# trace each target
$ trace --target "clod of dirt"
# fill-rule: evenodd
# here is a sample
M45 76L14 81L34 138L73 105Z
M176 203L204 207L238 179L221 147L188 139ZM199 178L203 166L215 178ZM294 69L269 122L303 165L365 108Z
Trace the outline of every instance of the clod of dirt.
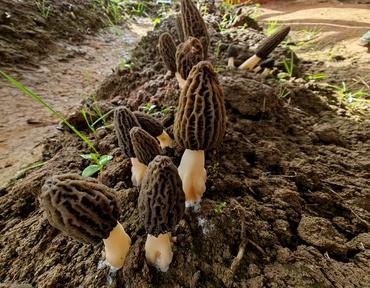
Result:
M303 216L299 224L297 231L300 238L310 244L329 253L335 253L341 255L345 255L348 249L345 244L347 239L337 231L332 225L330 221L324 218L318 217L307 216Z
M338 130L334 127L329 124L325 123L320 125L315 125L313 128L314 132L317 136L320 141L325 144L332 144L340 146L344 146L344 141Z

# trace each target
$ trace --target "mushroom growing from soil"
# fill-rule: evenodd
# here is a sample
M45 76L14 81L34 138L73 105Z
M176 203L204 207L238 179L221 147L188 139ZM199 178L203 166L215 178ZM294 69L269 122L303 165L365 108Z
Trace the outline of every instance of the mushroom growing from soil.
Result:
M176 72L176 46L175 42L173 38L169 33L165 32L160 35L158 45L158 49L162 59L169 72L170 70L173 76Z
M133 127L130 131L130 136L133 147L136 157L137 161L139 161L140 165L146 168L140 170L136 178L138 182L138 186L140 185L147 169L147 165L158 155L162 154L162 151L158 143L155 138L151 136L148 132L139 127Z
M130 158L132 166L131 170L132 172L132 177L131 179L134 186L138 186L140 182L139 178L140 179L145 172L146 166L139 162L135 155L135 153L132 145L129 131L134 127L140 127L140 125L134 114L126 107L117 107L114 112L114 124L115 130L119 145L124 155L125 156Z
M239 69L252 70L261 60L266 58L285 38L288 34L290 30L289 26L282 28L277 31L273 34L264 40L258 47L255 54L249 58L239 66Z
M117 269L122 267L131 244L131 240L118 220L120 214L115 194L113 190L92 178L84 177L77 174L64 174L51 177L43 184L40 200L50 224L57 229L74 238L83 242L96 244L103 240L105 248L106 261L112 266Z
M192 0L181 0L181 8L182 22L183 32L186 39L191 36L199 39L203 46L203 51L204 55L203 59L207 59L208 50L210 39L208 31L205 23L195 4L194 4Z
M173 147L173 141L171 138L164 129L164 128L161 122L147 114L135 110L134 114L136 117L141 127L151 135L159 140L161 148L163 149L167 147Z
M182 218L185 208L185 197L182 188L182 184L176 167L172 162L170 158L166 156L156 156L152 162L148 165L148 169L142 184L138 201L138 205L140 216L144 223L146 231L148 234L145 246L145 256L148 264L155 266L163 272L167 271L171 262L173 257L171 232Z
M183 183L183 188L188 206L200 203L202 195L205 191L206 174L205 167L205 157L204 150L215 148L220 144L224 137L226 126L226 111L224 103L224 96L223 89L211 64L206 61L202 61L192 68L185 85L180 95L178 109L175 119L174 128L174 134L176 142L181 146L186 149L182 157L178 170Z
M227 48L228 65L226 66L231 67L235 67L235 59L238 55L238 50L236 46L234 45L229 45L228 50Z
M178 45L176 53L176 66L177 68L176 77L179 83L180 88L182 89L189 74L192 67L201 61L204 60L202 43L195 37L191 37L186 41Z
M184 42L185 40L184 32L183 31L182 16L181 14L177 14L176 19L176 29L180 42Z

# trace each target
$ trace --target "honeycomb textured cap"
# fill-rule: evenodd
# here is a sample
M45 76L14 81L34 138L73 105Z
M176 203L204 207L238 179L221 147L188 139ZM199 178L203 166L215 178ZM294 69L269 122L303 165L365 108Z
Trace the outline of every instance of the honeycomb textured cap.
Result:
M176 56L176 63L177 71L181 76L185 81L189 75L191 68L204 59L203 52L203 46L198 39L194 37L190 37L188 40L182 43L177 47Z
M148 169L144 178L142 184L138 201L138 205L140 216L145 226L147 233L156 236L172 231L183 216L185 208L185 195L182 189L182 183L176 167L168 156L156 156L152 162L148 165Z
M119 217L119 211L114 190L100 183L95 179L87 177L83 177L77 174L64 174L51 177L43 184L40 200L46 214L49 222L52 226L74 238L83 242L96 244L103 239L108 238L111 231L117 224L117 220Z
M210 37L208 32L207 27L201 15L192 0L181 0L181 10L183 32L186 40L190 36L198 38L201 42L203 46L204 59L207 59L208 49L210 41Z
M206 61L202 61L192 68L185 85L181 92L179 100L178 111L175 118L174 129L174 134L176 142L185 149L196 150L204 150L217 147L222 141L225 133L226 125L226 111L224 101L224 96L223 89L218 80L218 78L211 64Z
M176 29L178 36L179 40L182 42L186 41L185 40L184 32L183 31L182 16L181 14L177 14L176 19Z
M117 107L114 112L114 124L116 135L118 139L118 143L122 151L125 156L131 158L135 158L135 155L131 141L129 131L134 127L140 127L140 125L134 114L126 107Z
M289 26L282 28L277 31L273 34L264 40L258 47L256 51L256 55L261 58L265 58L283 41L288 34L290 30Z
M134 114L139 123L141 127L142 128L151 135L151 136L156 137L160 136L163 132L164 129L162 123L148 114L137 111L136 111L132 114Z
M159 145L157 140L154 138L147 132L143 129L138 127L133 127L130 131L130 135L134 151L137 159L143 164L147 165L158 155L162 154L162 151Z
M162 59L167 69L174 73L176 72L176 46L175 42L173 38L169 33L165 32L160 35L158 45L158 49Z
M227 51L227 57L232 57L234 58L238 56L239 52L238 47L234 45L229 45Z

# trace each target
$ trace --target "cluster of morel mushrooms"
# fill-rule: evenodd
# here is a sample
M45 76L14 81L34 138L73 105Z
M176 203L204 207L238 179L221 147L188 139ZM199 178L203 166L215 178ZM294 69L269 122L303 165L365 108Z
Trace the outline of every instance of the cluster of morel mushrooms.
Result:
M132 112L126 107L116 108L114 115L114 126L120 147L125 155L131 159L132 167L132 182L140 191L138 202L139 212L148 234L145 246L146 262L166 272L173 258L171 233L184 214L185 202L190 206L199 203L206 189L205 150L215 148L220 144L224 137L226 125L226 114L223 90L211 63L207 61L208 48L210 40L206 25L192 0L181 0L181 13L177 16L176 26L181 43L177 47L173 38L168 32L160 35L158 47L165 66L176 76L181 90L174 126L174 137L177 145L185 149L179 167L175 166L170 157L163 156L163 148L173 145L173 141L165 131L161 123L147 114L136 111ZM132 241L118 221L120 214L114 190L91 178L83 177L76 174L63 174L49 178L43 186L40 200L51 225L76 239L90 243L97 243L104 240L106 260L111 266L118 269L122 267ZM278 31L260 44L255 55L245 61L239 68L252 70L264 58L285 38L289 31L288 27ZM229 51L229 66L233 66L233 59L236 55L232 45Z

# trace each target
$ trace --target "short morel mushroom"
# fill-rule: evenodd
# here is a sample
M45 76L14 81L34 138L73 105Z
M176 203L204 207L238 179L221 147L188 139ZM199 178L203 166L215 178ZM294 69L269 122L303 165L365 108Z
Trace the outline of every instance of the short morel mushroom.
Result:
M145 172L146 166L139 162L135 155L135 153L132 145L129 131L134 127L140 127L140 125L134 114L126 107L117 107L114 112L114 124L116 135L118 139L118 143L123 153L126 157L130 158L132 166L132 177L131 179L134 186L138 186L140 183L140 179Z
M224 103L224 96L223 89L211 64L206 61L202 61L192 68L185 85L180 95L178 110L175 118L174 131L175 139L178 144L186 149L182 157L178 170L183 183L183 187L186 197L187 205L191 205L200 202L202 195L205 191L206 173L205 168L205 159L204 150L215 148L220 144L224 137L226 125L226 111Z
M173 141L171 138L164 129L164 128L161 122L147 114L135 110L134 114L136 117L141 127L151 135L159 140L161 148L163 149L167 147L173 147Z
M203 59L208 59L208 50L210 39L208 31L205 23L195 4L194 4L192 0L181 0L181 8L182 22L183 32L186 40L190 36L198 38L201 42L203 46L203 51L204 55Z
M179 83L180 88L184 88L183 87L192 67L201 61L204 60L202 43L196 38L191 37L183 43L179 44L177 48L176 55L176 66L177 68L176 77Z
M139 127L133 127L130 131L130 136L133 147L137 160L142 168L138 173L136 179L138 182L138 186L140 185L147 169L147 165L158 155L162 154L162 151L158 143L155 138L151 136L148 132Z
M234 45L229 45L228 50L227 48L228 65L226 66L231 67L235 67L235 59L238 55L238 48Z
M261 60L266 58L285 38L288 34L290 30L289 26L288 25L287 27L280 29L270 36L263 41L258 47L255 54L249 58L243 63L239 66L239 70L240 69L252 70Z
M105 248L106 261L112 266L117 269L122 267L131 244L131 240L118 220L120 215L115 194L113 190L92 178L84 177L77 174L64 174L51 177L43 184L40 200L50 224L57 229L74 238L83 242L96 244L103 240Z
M173 38L169 33L165 32L160 35L158 45L158 49L162 59L169 72L170 70L173 76L176 72L176 46L175 42Z
M171 232L182 218L185 207L185 198L180 178L176 167L172 162L170 158L166 156L156 156L152 162L148 165L148 169L142 184L138 201L138 206L140 215L144 223L146 231L148 234L145 246L145 254L148 264L155 266L163 272L167 271L171 262L173 257Z

